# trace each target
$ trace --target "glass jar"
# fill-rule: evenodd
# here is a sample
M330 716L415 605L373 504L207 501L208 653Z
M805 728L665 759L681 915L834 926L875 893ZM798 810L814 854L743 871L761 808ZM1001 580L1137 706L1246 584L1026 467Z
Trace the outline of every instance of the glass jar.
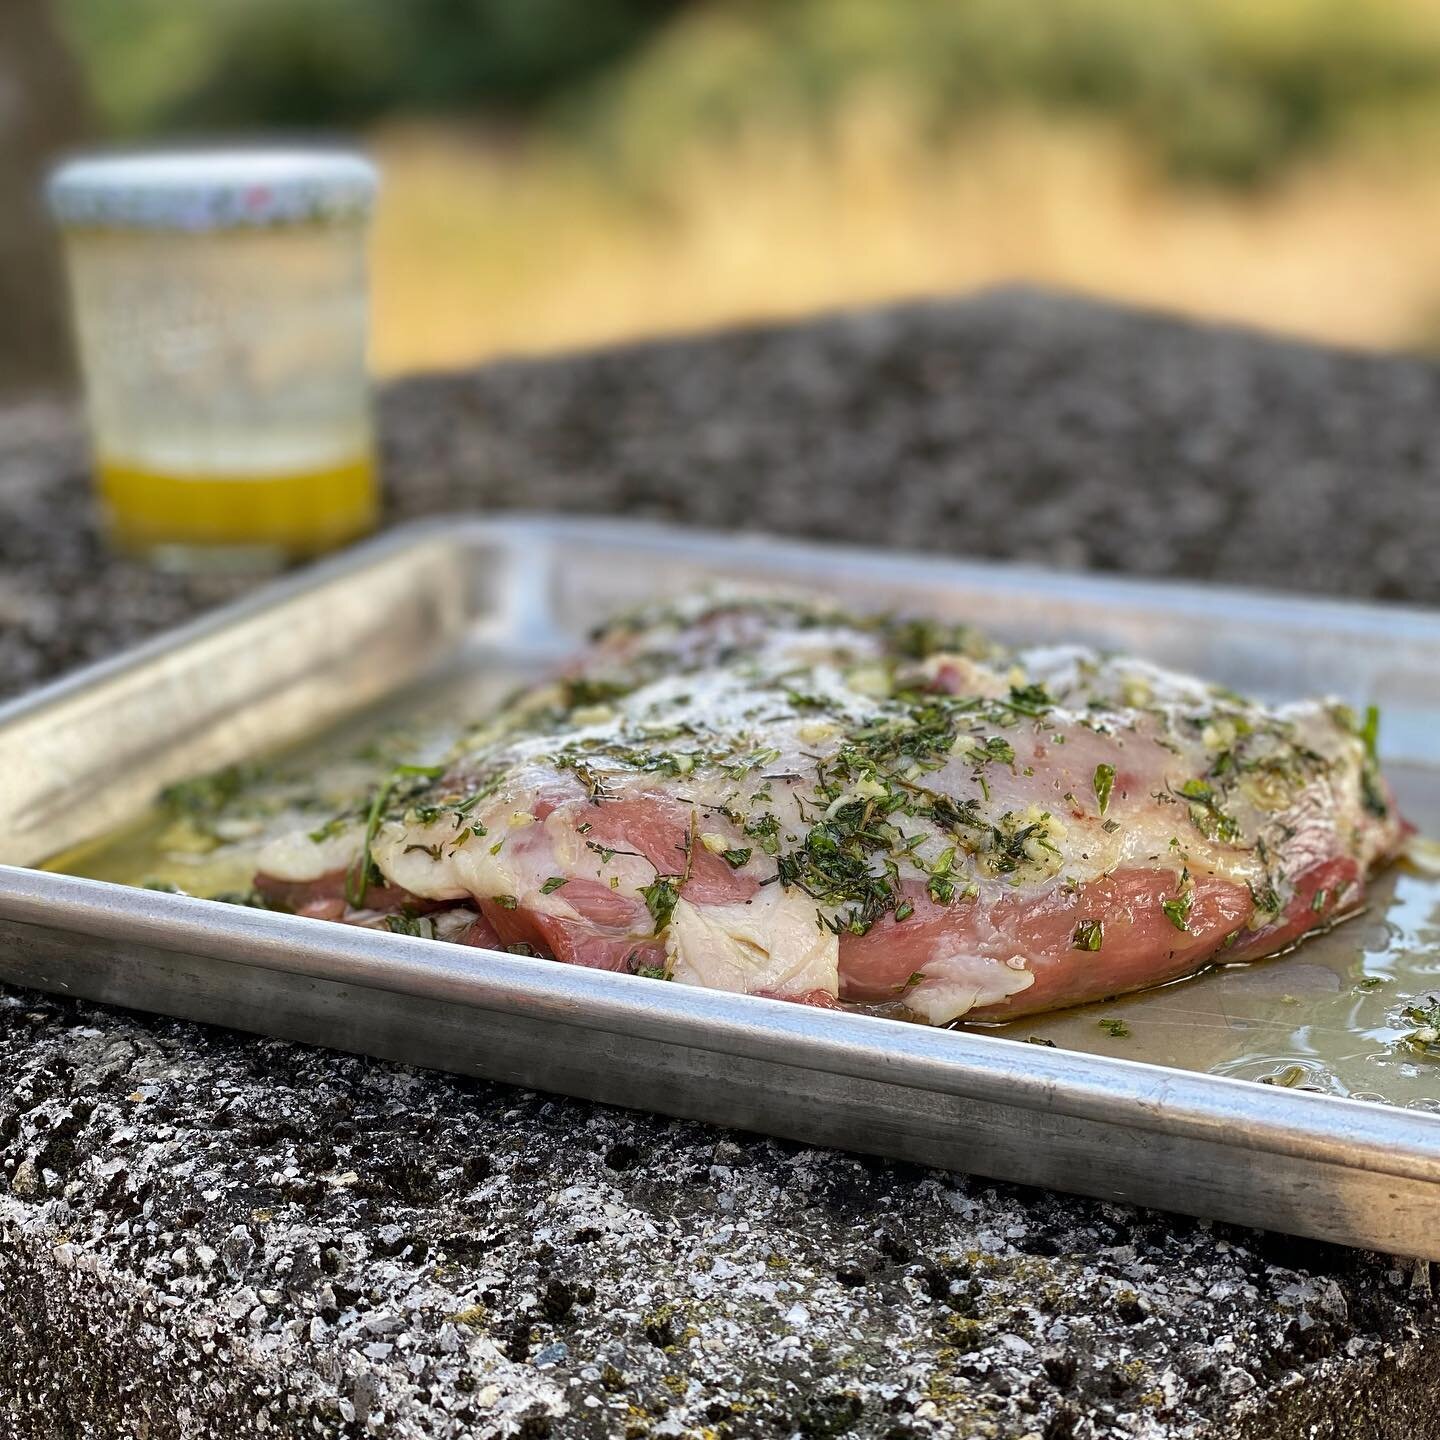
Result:
M49 200L64 233L76 331L86 386L97 483L113 537L120 547L178 568L267 568L350 541L374 526L377 498L366 352L368 308L365 238L377 177L368 161L346 152L259 150L155 153L76 159L52 175Z

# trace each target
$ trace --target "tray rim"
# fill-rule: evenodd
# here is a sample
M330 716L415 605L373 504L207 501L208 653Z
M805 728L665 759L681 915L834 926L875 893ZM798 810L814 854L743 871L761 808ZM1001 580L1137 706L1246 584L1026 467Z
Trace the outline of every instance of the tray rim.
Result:
M540 1015L593 1029L764 1059L794 1060L796 1042L808 1046L810 1067L847 1078L874 1079L1159 1133L1227 1142L1248 1149L1440 1184L1440 1116L1379 1103L1298 1091L1142 1061L1039 1046L973 1029L950 1030L691 987L643 985L644 979L344 926L22 867L0 866L0 916L25 925L135 943L178 954L197 954L235 964L513 1014ZM65 925L49 924L57 900L65 906Z
M677 542L717 556L824 558L851 566L908 567L916 577L1087 597L1121 604L1142 597L1176 614L1202 610L1219 618L1235 612L1276 622L1324 622L1357 634L1401 631L1440 642L1440 609L1389 601L1290 592L1201 581L1088 570L1065 570L1027 563L776 536L761 532L685 526L659 521L564 515L519 510L493 516L459 513L403 522L350 548L258 585L256 590L0 702L0 727L34 714L90 686L125 673L180 648L422 544L461 538L557 541L616 539L662 549Z
M1440 1185L1440 1115L1347 1097L1299 1092L1152 1062L1030 1045L975 1029L945 1030L681 986L643 986L638 978L312 921L20 866L0 865L0 917L28 926L211 957L223 962L589 1026L618 1035L635 1034L723 1054L733 1050L764 1059L793 1059L800 1043L812 1068L855 1079L883 1079L980 1102L988 1100L1152 1132L1218 1141L1259 1154L1270 1153ZM666 548L678 543L721 560L822 559L858 567L907 568L907 579L999 587L1133 604L1139 596L1170 611L1339 626L1355 634L1402 631L1440 643L1440 610L1023 565L614 519L515 513L494 517L463 515L409 523L0 704L0 727L34 716L89 689L418 546L490 539L514 545L608 540Z

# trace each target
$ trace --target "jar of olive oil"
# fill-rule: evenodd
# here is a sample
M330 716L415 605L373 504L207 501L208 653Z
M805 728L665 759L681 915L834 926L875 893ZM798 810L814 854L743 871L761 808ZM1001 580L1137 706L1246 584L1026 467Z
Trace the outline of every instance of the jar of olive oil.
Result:
M212 150L83 157L62 165L51 178L50 201L66 241L74 320L86 386L97 484L113 538L120 547L171 568L264 569L347 542L373 527L377 502L366 354L368 313L365 238L376 187L376 171L360 156L328 150Z

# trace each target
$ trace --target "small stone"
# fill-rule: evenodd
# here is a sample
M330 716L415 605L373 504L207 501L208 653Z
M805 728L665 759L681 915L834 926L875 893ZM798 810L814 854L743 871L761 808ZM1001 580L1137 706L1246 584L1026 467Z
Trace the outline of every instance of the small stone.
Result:
M27 1157L18 1164L11 1178L11 1189L19 1197L30 1198L38 1194L41 1188L40 1176L33 1158Z

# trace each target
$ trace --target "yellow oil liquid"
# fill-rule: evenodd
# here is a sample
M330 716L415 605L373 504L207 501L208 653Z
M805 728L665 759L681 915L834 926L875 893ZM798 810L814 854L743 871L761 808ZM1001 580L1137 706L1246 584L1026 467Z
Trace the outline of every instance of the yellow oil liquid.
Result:
M372 529L377 517L377 487L373 459L366 453L341 463L264 475L168 471L101 458L96 467L99 490L108 512L112 536L121 548L142 553L166 547L222 547L266 550L293 557L318 553L357 538Z

